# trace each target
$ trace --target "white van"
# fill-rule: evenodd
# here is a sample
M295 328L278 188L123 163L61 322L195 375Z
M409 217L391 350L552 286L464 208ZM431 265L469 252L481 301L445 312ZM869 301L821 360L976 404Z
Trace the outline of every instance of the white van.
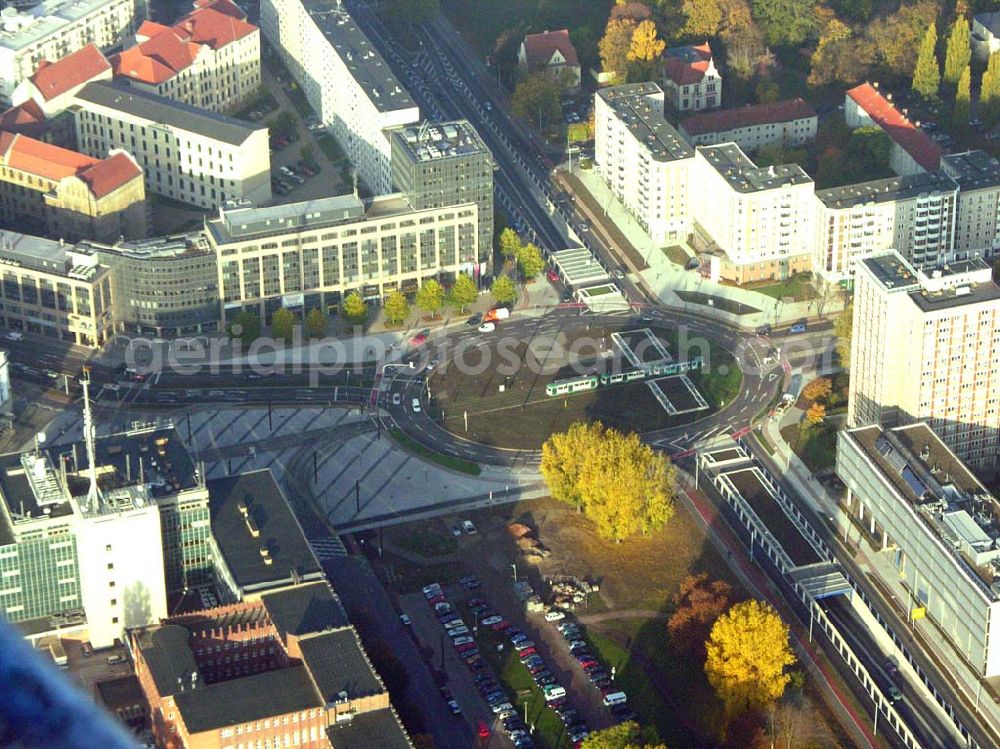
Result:
M557 685L549 685L544 690L544 694L546 702L551 702L566 697L567 693L564 687Z
M19 341L23 340L23 334L19 332L15 331L10 331L6 333L6 338L11 341Z
M615 705L623 704L627 701L627 697L626 693L622 691L612 692L604 696L603 703L607 708Z

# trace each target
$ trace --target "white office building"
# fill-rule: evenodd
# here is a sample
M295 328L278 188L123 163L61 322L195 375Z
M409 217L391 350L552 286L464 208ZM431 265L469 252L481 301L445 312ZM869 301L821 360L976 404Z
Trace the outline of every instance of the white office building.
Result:
M664 92L656 84L647 82L601 89L595 97L595 160L597 170L610 189L654 241L685 240L691 229L689 204L690 170L694 162L694 151L664 118Z
M192 205L213 210L226 201L246 199L261 203L271 200L270 165L267 128L202 110L159 96L118 84L96 82L85 85L77 94L72 109L75 115L77 140L81 151L97 158L105 157L112 149L122 149L132 154L144 170L147 190Z
M924 420L960 458L975 469L993 470L997 462L1000 431L1000 289L992 278L992 268L980 258L952 262L935 269L917 270L894 250L860 259L856 264L849 409L850 426L877 424L896 426Z
M376 195L391 192L390 146L383 129L415 123L420 119L419 108L361 29L356 25L342 5L334 0L262 0L261 5L261 24L264 35L281 56L298 83L311 106L336 139L353 165L361 181Z
M0 99L8 103L16 86L32 75L43 61L54 62L92 43L104 51L122 43L135 32L138 24L145 16L145 3L140 0L47 0L23 11L9 6L0 11Z

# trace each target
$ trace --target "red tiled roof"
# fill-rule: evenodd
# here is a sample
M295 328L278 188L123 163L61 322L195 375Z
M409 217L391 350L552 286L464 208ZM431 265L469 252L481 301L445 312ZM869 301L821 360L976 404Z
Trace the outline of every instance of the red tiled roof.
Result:
M715 111L698 114L681 121L681 127L691 135L696 135L770 123L781 123L816 116L816 111L800 98L768 104L747 105L741 108Z
M523 44L525 49L526 61L529 68L547 66L555 51L561 52L568 65L578 65L577 53L569 38L569 34L567 29L552 31L546 31L541 33L526 35Z
M29 99L21 104L10 108L0 114L0 129L7 129L11 126L15 126L44 123L45 119L44 113L39 106L33 99Z
M216 0L216 3L194 11L173 27L175 31L188 37L190 41L208 45L217 50L256 31L258 27L230 14L228 6L233 6L227 2L222 6L222 0Z
M708 41L700 45L692 45L668 49L664 55L664 74L677 85L688 85L698 83L703 79L712 60L712 54Z
M149 20L144 20L136 32L136 37L144 37L147 39L151 38L169 29L169 27Z
M50 100L63 93L94 78L110 68L109 62L95 45L91 43L53 63L43 61L31 77L32 82L46 101Z
M111 57L114 75L127 77L139 81L155 85L161 83L175 75L176 71L154 57L144 55L140 44Z
M924 132L908 119L872 85L867 82L847 91L847 95L895 142L902 148L925 170L932 171L939 168L942 149L927 136Z
M96 197L102 197L141 173L135 163L122 152L103 161L19 134L1 133L0 138L0 158L5 165L49 180L58 181L71 176L79 177L87 183Z
M200 8L210 8L233 18L244 21L247 19L246 13L236 4L230 0L197 0L196 5Z

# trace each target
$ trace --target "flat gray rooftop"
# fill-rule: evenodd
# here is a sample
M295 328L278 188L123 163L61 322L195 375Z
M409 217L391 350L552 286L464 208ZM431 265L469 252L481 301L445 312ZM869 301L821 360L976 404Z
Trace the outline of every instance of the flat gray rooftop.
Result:
M1000 161L980 149L942 156L941 161L941 168L947 173L965 190L970 190L1000 186Z
M848 208L861 204L891 202L925 196L938 195L956 191L959 187L952 178L943 172L937 171L889 178L847 185L816 191L816 197L829 208Z
M920 286L914 268L896 252L887 252L887 253L861 258L863 264L885 288L891 290L895 289L915 287Z
M211 233L217 244L221 244L276 234L362 220L365 214L365 203L352 193L336 196L267 207L241 206L229 209L220 208L219 216L206 220L206 229Z
M736 144L730 143L714 146L699 146L698 149L706 159L727 181L734 190L743 193L756 192L812 182L812 178L797 164L781 165L763 168L756 166L742 151Z
M327 729L327 736L333 749L404 749L412 749L412 745L405 733L398 719L391 709L385 708L355 715L351 721L334 724Z
M48 0L14 14L13 6L5 9L0 17L0 22L17 19L22 22L31 19L19 29L13 25L11 31L0 30L0 46L14 50L19 50L57 32L67 25L96 12L106 5L106 0Z
M347 626L349 621L345 611L325 580L284 588L276 592L262 594L261 600L272 623L283 637L290 635L300 637L309 633L322 632L329 629Z
M339 56L378 111L386 112L417 107L416 103L398 80L384 59L342 6L328 0L302 0L303 6Z
M466 120L454 121L407 126L389 131L390 137L400 149L412 162L419 163L465 157L478 154L492 155L473 126Z
M104 269L91 265L75 265L72 261L70 250L82 259L93 255L93 251L85 246L78 247L47 238L6 230L0 230L0 266L5 262L56 275L83 280L94 280Z
M158 125L170 127L235 146L241 145L258 130L267 130L264 126L251 124L228 116L211 112L127 86L104 81L87 83L75 96L83 104L105 107Z
M661 113L646 97L663 93L655 83L646 82L601 89L598 93L616 113L618 117L629 130L649 151L654 160L664 162L694 157L694 151L671 124L666 121Z
M348 698L353 699L382 693L384 688L362 648L355 630L351 626L325 633L309 635L299 640L303 663L312 675L321 696L327 704L336 702L341 692L346 692Z

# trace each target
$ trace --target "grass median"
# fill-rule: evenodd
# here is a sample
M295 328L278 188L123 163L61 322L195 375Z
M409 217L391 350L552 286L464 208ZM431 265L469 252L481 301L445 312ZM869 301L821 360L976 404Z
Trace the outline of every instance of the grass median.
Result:
M437 452L416 441L400 429L395 427L389 430L390 436L406 449L423 458L449 469L470 475L477 476L481 474L481 468L477 463L453 456L446 455Z

